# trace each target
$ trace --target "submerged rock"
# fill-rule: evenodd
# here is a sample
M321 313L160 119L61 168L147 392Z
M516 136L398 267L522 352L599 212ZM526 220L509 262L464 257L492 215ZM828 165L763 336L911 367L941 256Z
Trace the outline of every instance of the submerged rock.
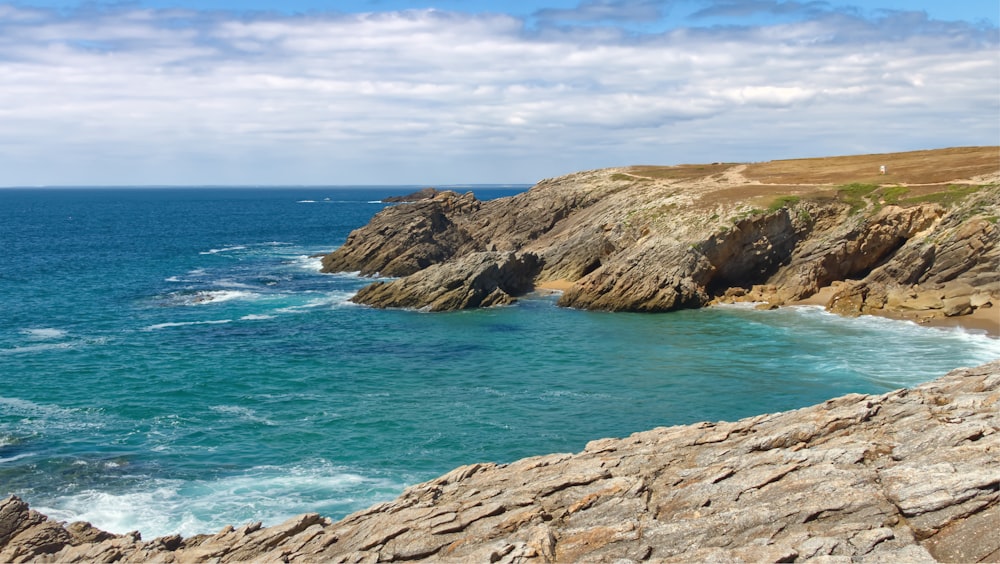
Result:
M269 528L256 523L187 539L173 536L143 542L137 534L112 536L82 524L61 525L43 517L14 496L0 503L0 562L73 562L108 561L213 562L261 561L384 562L423 560L462 562L783 561L876 561L881 562L994 561L1000 557L1000 473L1000 365L999 361L977 368L956 370L937 380L916 387L875 396L852 394L799 410L723 422L654 429L625 438L594 440L580 453L533 457L507 464L472 464L406 490L400 497L334 522L310 513Z

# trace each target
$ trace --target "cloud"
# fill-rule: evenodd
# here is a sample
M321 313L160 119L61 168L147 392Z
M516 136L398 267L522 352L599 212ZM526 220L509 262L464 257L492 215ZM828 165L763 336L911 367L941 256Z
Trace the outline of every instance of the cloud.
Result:
M377 183L526 182L575 170L625 164L739 160L898 150L965 144L994 144L1000 139L996 29L933 21L902 12L869 20L839 12L798 22L760 26L681 28L641 35L585 25L535 31L514 16L422 10L358 14L277 15L122 8L65 14L0 5L0 185L126 183Z

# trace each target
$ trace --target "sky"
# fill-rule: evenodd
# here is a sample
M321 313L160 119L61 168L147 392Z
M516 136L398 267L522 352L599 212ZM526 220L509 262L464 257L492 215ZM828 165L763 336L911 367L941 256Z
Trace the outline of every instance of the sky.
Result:
M138 0L130 1L0 0L0 186L79 185L336 185L528 183L581 170L628 165L755 161L977 145L1000 145L1000 5L994 0L510 0L502 3L479 0Z

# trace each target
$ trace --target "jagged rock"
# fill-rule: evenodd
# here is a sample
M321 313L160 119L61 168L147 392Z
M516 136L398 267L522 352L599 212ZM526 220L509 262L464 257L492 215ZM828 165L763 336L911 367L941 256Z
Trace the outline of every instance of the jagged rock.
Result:
M376 215L368 225L352 232L343 246L323 258L323 272L357 271L364 275L405 276L451 258L471 240L470 235L453 220L453 216L477 209L481 203L471 193L461 195L445 190L430 199L388 208Z
M482 252L468 255L456 261L434 265L408 277L389 282L378 282L364 288L351 299L355 302L381 308L420 308L432 311L446 311L511 304L517 297L531 290L534 278L540 267L539 258L533 254Z
M435 198L441 192L431 186L406 195L400 196L395 196L387 197L382 199L382 203L408 203Z
M554 454L503 464L483 463L460 467L434 480L408 488L400 497L334 522L310 513L271 528L258 523L184 540L174 536L142 542L137 535L76 535L43 517L15 497L0 502L0 561L77 562L106 561L216 562L261 561L386 562L429 559L448 562L699 561L854 561L883 562L989 561L1000 555L1000 474L1000 360L978 368L957 370L933 382L877 396L851 394L803 409L739 420L655 429L624 438L594 440L579 454Z

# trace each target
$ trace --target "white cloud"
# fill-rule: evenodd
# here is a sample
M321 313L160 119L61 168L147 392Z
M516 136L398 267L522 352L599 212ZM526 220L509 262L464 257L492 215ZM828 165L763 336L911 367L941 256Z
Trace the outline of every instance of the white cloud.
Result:
M527 181L580 169L637 163L743 160L1000 142L996 30L922 20L905 13L869 21L845 14L825 14L806 21L761 27L686 28L645 35L597 27L530 30L523 21L504 15L466 15L430 10L352 15L281 16L123 9L70 15L0 6L0 184L191 183L384 183ZM658 2L639 2L638 7L651 10ZM878 122L894 123L893 128L872 128ZM595 10L615 2L590 2Z

